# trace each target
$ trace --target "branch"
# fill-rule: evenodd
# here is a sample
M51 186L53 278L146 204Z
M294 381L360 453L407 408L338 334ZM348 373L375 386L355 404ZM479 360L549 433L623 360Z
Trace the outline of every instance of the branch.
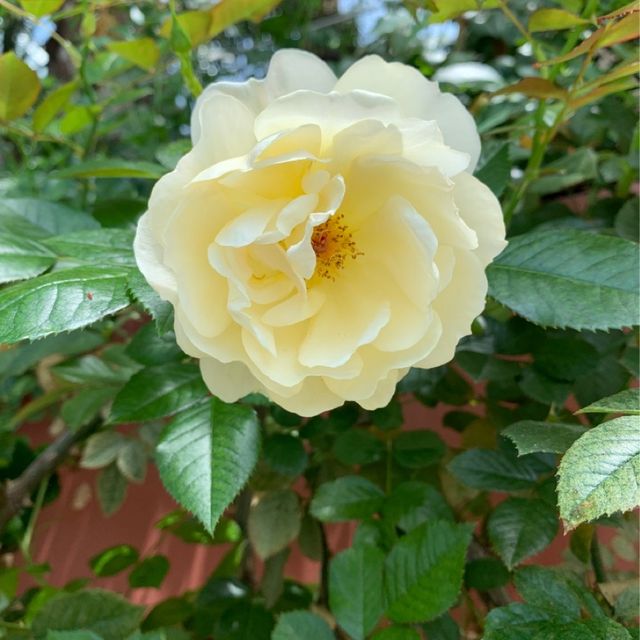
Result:
M0 532L2 532L7 523L27 505L29 498L45 477L50 474L64 461L72 447L96 429L102 421L96 420L75 431L66 431L50 444L25 470L17 479L9 481L5 486L3 493L0 497Z

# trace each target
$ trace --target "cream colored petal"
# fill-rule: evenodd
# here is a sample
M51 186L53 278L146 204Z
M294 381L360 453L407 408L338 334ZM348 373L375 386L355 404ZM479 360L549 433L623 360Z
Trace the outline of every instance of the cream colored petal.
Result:
M471 252L455 251L455 266L451 282L438 296L432 306L434 313L438 315L442 322L443 328L443 334L438 344L430 354L416 365L423 368L429 368L439 366L451 360L455 353L456 345L462 337L470 334L472 321L483 311L488 286L484 268L479 259Z
M226 224L216 236L215 241L217 244L228 247L243 247L251 244L260 238L264 233L271 220L276 216L283 205L287 201L271 201L260 206L246 210L235 217Z
M359 404L366 410L374 410L388 405L395 391L397 383L408 371L408 369L393 370L384 378L380 381L373 394L367 398L359 400Z
M402 135L397 125L386 125L379 120L367 119L358 121L341 130L335 135L330 153L331 165L336 170L348 176L348 169L355 160L361 157L378 156L401 156L403 149Z
M472 173L475 169L481 152L481 140L474 119L467 109L456 96L449 93L441 93L438 97L425 111L424 119L432 119L437 121L443 135L445 143L450 147L463 152L469 155L469 165L467 170Z
M193 144L197 143L201 136L202 130L200 112L211 99L220 94L229 96L237 100L255 116L263 107L265 103L264 94L264 80L258 80L251 78L245 82L236 82L228 81L216 82L208 85L197 99L191 115L190 127L191 131L191 136Z
M202 335L215 336L222 332L231 321L225 304L228 294L228 285L226 280L211 267L208 257L209 246L228 217L231 213L225 200L208 191L198 190L198 193L185 193L183 201L167 226L163 239L165 247L164 262L176 275L180 303L196 328Z
M378 56L372 55L363 58L350 67L336 83L335 92L346 93L355 90L366 90L391 97L399 104L404 116L420 118L424 120L436 120L443 135L445 144L452 148L470 155L470 171L474 169L480 153L480 140L474 120L467 110L457 98L450 94L442 94L437 84L427 79L415 68L396 62L388 63Z
M352 268L355 274L354 281L366 278L391 277L396 288L416 305L426 313L438 289L437 274L434 264L434 259L438 244L438 238L425 218L403 197L395 196L388 200L378 213L370 217L360 229L355 237L358 249L365 255L358 258Z
M260 163L301 151L314 156L319 156L321 149L321 140L322 136L320 126L313 124L306 124L295 128L275 133L271 136L257 143L250 155L252 163Z
M468 226L459 214L453 195L453 183L436 169L429 167L420 167L401 158L362 158L355 163L347 184L347 189L342 209L349 212L349 218L352 223L365 229L368 223L366 218L373 213L377 213L391 198L399 196L410 202L413 207L428 222L440 244L446 244L463 249L475 249L479 245L475 231Z
M334 282L320 288L326 295L326 300L319 313L309 321L309 331L300 345L299 360L305 367L337 367L348 361L360 346L373 342L390 318L390 307L388 301L379 298L372 291L364 291L342 271Z
M230 324L225 331L217 336L209 337L199 334L184 311L178 305L176 312L175 332L177 341L182 350L192 356L200 358L208 356L225 363L239 361L246 362L246 354L242 344L241 335L241 328L235 323Z
M311 417L338 407L345 403L346 399L331 392L321 377L311 377L306 379L298 392L290 397L284 397L273 391L268 388L268 394L271 400L278 404L286 410L304 417Z
M466 173L462 173L454 178L454 199L463 220L478 234L479 247L474 251L483 265L488 265L505 247L507 243L505 239L505 225L500 203L490 189L476 178Z
M297 90L304 89L324 93L332 91L336 81L336 77L327 64L312 53L297 49L281 49L272 56L265 81L264 94L267 103Z
M191 153L197 164L203 168L224 160L247 154L257 142L253 133L253 126L256 114L236 98L217 91L212 91L199 105L194 111L192 119L192 131L194 131L194 146Z
M359 402L371 397L375 393L381 380L393 374L394 371L403 370L421 361L435 348L442 334L442 325L436 315L430 314L431 321L425 333L419 342L405 350L392 352L383 352L377 349L373 344L362 347L358 350L364 364L360 374L351 378L324 377L326 384L333 392L347 399Z
M239 362L223 363L211 358L203 358L200 362L200 370L205 383L211 392L225 402L234 402L250 393L261 391L262 387L251 373L245 364Z
M388 97L361 91L356 91L345 94L332 93L326 94L305 90L301 90L284 96L269 104L256 118L254 131L257 139L261 140L283 130L301 126L305 124L316 124L321 127L323 135L323 147L327 148L336 133L358 121L365 119L375 119L384 123L395 122L400 119L400 112L397 104Z
M177 284L173 272L163 264L163 252L162 248L153 236L150 223L150 215L147 211L139 220L134 241L134 253L137 265L147 281L163 299L175 303L177 296Z
M402 156L408 160L422 167L432 167L436 168L447 177L455 176L469 167L470 157L468 153L461 152L442 143L442 137L435 121L425 121L417 119L407 119L398 126L402 137Z
M276 305L269 308L262 317L262 322L273 327L283 327L295 324L314 316L319 310L323 304L326 298L325 294L316 289L312 289L303 294L297 293L284 301Z

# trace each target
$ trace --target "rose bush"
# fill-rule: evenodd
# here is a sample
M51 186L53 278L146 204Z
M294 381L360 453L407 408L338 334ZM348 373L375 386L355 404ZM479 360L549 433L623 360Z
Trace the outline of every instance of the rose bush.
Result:
M292 412L309 416L354 400L369 410L388 404L397 383L412 366L431 368L449 361L460 338L469 333L471 322L483 309L487 286L484 269L506 244L500 204L488 188L471 175L480 153L479 137L471 115L454 96L442 92L414 68L369 56L352 65L339 80L322 60L306 52L285 49L274 55L265 79L211 84L198 99L191 121L193 148L153 189L148 209L138 226L135 248L138 265L150 284L175 307L175 331L182 350L200 360L202 374L212 393L229 402L257 390Z

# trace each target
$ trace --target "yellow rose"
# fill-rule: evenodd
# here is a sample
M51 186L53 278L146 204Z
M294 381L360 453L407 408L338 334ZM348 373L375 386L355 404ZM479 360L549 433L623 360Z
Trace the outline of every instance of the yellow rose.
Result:
M385 405L409 367L433 368L452 359L458 339L469 333L471 322L483 309L487 286L484 268L505 247L505 231L499 203L488 188L471 175L481 148L475 123L463 105L413 68L369 55L351 66L340 79L316 56L297 50L283 50L273 56L266 79L241 83L219 82L209 86L197 100L191 122L193 149L154 186L147 211L140 220L135 243L137 264L152 287L175 307L175 332L182 350L199 359L203 378L214 395L230 402L257 390L288 410L308 417L351 400L370 410Z

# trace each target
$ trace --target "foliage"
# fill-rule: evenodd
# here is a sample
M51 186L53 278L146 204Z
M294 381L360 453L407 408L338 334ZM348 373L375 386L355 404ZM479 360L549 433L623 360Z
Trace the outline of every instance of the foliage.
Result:
M637 537L637 524L627 512L638 506L640 478L640 403L634 381L638 375L638 202L637 49L639 4L613 0L405 0L379 0L379 14L358 3L234 0L157 3L143 0L0 0L0 422L0 544L0 637L52 640L363 639L631 639L637 615L637 590L631 574L613 562L614 541ZM490 293L485 310L446 367L410 371L388 407L369 412L351 404L304 421L255 394L232 406L209 396L195 363L176 346L171 308L150 289L135 266L132 233L154 183L188 149L189 113L195 97L210 80L261 75L273 50L292 46L314 51L340 71L367 51L413 65L423 74L453 88L472 111L484 140L477 175L501 199L511 243L488 270ZM145 553L120 539L90 560L91 580L57 586L33 559L32 539L42 505L54 501L68 465L91 470L104 514L117 513L131 484L143 483L152 464L181 508L154 524L161 534L208 548L226 544L226 554L206 583L188 592L170 594L146 610L95 584L98 578L126 575L130 589L162 589L173 559L155 551ZM319 584L306 585L287 579L286 565L292 545L320 565ZM30 443L25 426L35 422L62 425L63 431L44 452ZM418 405L441 410L442 426L403 427L408 410ZM564 527L565 561L550 569L535 563ZM346 522L356 526L349 548L332 549L326 532ZM259 581L255 559L265 564Z

